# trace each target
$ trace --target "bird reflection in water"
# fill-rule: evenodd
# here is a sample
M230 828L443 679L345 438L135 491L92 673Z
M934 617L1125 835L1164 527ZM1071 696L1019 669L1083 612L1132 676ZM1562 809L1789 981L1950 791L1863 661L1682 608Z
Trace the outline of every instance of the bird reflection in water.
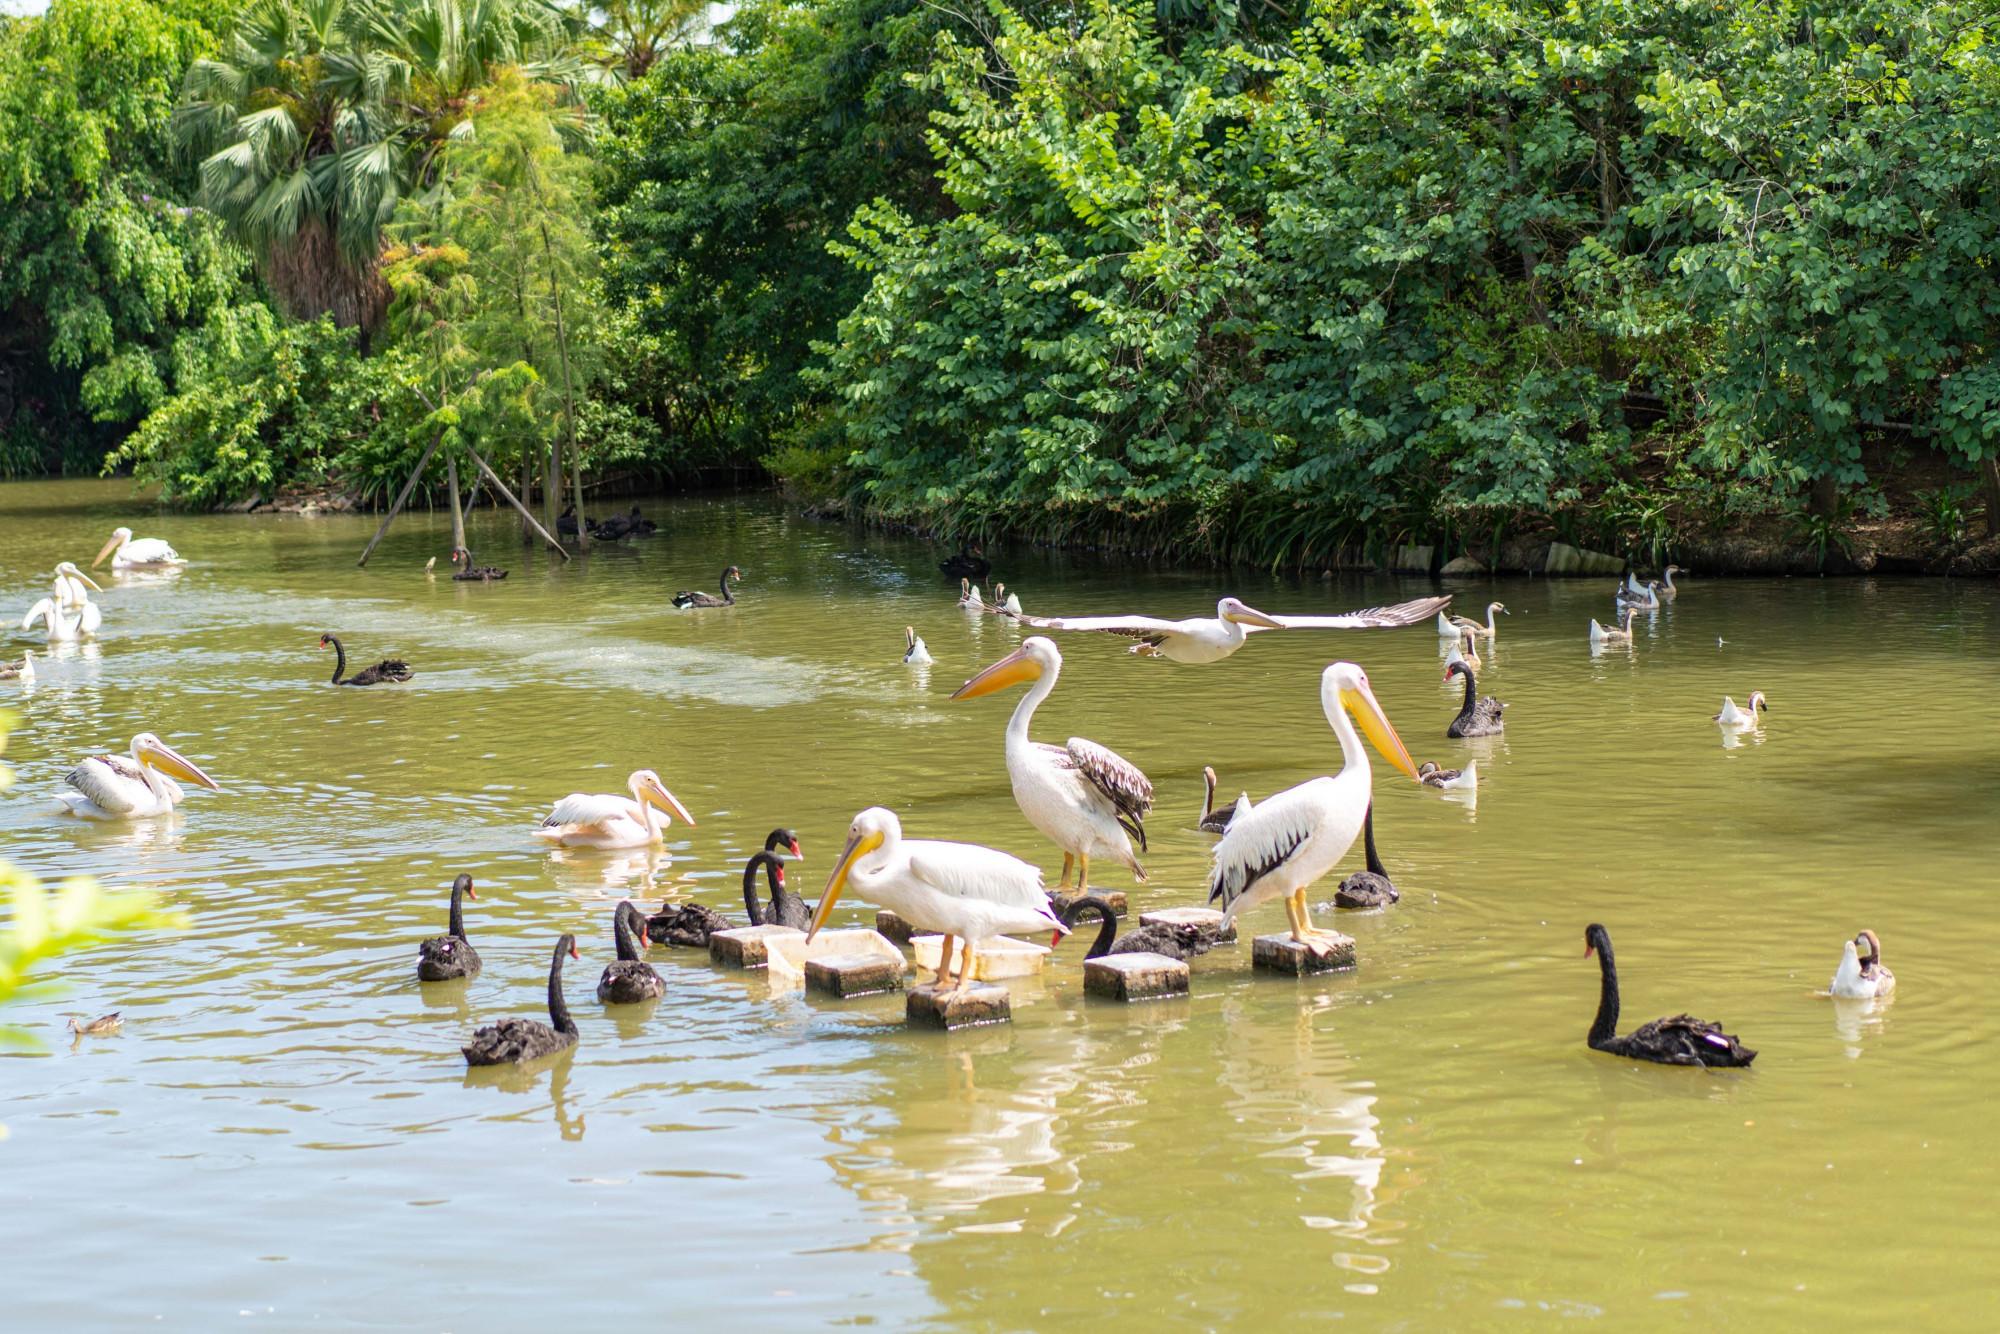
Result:
M551 1059L527 1065L472 1066L467 1068L463 1081L464 1088L483 1088L518 1096L534 1094L545 1073L549 1078L546 1103L537 1101L493 1118L501 1121L524 1122L537 1120L545 1107L551 1114L562 1139L566 1141L581 1141L587 1124L582 1114L571 1115L565 1096L577 1047L573 1045Z
M657 897L662 893L658 883L661 872L671 867L673 858L660 845L612 851L583 848L553 848L547 853L552 875L561 888L584 897L620 896Z

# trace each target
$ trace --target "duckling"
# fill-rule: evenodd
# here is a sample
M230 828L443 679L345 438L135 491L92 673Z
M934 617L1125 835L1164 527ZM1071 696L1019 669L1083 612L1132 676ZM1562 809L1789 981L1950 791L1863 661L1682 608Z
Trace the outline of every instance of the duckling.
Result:
M1894 974L1881 965L1879 940L1872 930L1863 930L1855 937L1843 943L1843 956L1830 985L1830 992L1836 997L1865 999L1886 995L1895 988Z

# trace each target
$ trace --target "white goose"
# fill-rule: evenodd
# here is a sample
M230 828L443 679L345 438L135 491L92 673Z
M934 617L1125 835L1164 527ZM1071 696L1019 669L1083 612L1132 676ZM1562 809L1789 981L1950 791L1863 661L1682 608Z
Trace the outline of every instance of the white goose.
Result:
M663 841L664 830L672 821L660 822L655 811L677 817L692 828L696 822L651 769L634 770L627 783L631 799L615 795L573 793L560 800L534 831L535 835L566 847L585 847L611 849L649 846Z
M1497 639L1497 626L1494 619L1495 612L1512 615L1502 603L1495 601L1488 604L1485 612L1486 618L1484 624L1469 617L1455 616L1449 618L1449 623L1460 632L1484 637L1490 639Z
M1843 943L1843 957L1830 984L1830 992L1835 996L1852 999L1869 999L1888 994L1895 986L1894 974L1881 965L1880 942L1872 930L1864 930Z
M985 606L980 589L968 579L961 577L961 595L957 604L969 613L974 614L984 613Z
M1020 624L1040 630L1098 632L1138 640L1130 651L1139 656L1162 657L1178 663L1199 665L1217 662L1237 652L1252 633L1274 630L1345 630L1399 627L1416 623L1436 612L1442 618L1449 595L1327 616L1275 616L1253 609L1235 597L1223 597L1216 605L1216 616L1173 621L1144 616L1054 617L1023 615L1014 618Z
M906 664L918 666L930 665L934 661L921 637L917 636L912 626L906 626L906 651L901 660Z
M67 813L83 818L105 820L142 818L170 813L185 794L171 778L178 778L212 790L220 790L214 780L152 733L143 731L132 739L128 756L104 754L86 758L64 776L72 791L55 795Z
M998 601L996 612L1018 618L1023 615L1023 608L1017 595L1007 592L1005 583L996 583L993 590L994 596Z
M962 990L973 971L976 946L1004 933L1068 932L1052 910L1038 869L1001 851L978 845L932 840L905 840L896 814L873 806L858 813L850 827L849 840L819 902L807 936L808 944L821 929L850 882L860 897L892 911L919 930L944 934L936 983L943 986L951 967L955 939L964 943L955 989Z
M1634 608L1628 605L1624 609L1620 628L1608 629L1600 624L1594 617L1590 619L1588 637L1590 645L1595 648L1613 644L1630 644L1633 639L1632 627L1635 614Z
M102 562L106 556L111 556L113 570L179 565L186 563L166 540L154 538L134 538L129 527L120 526L114 530L110 538L92 563L93 568Z
M1747 708L1738 708L1732 697L1725 695L1721 711L1713 716L1713 721L1725 730L1732 731L1752 730L1761 726L1762 721L1761 714L1768 710L1768 704L1762 691L1753 691L1748 700Z
M1323 671L1321 686L1322 708L1342 747L1343 765L1339 775L1315 778L1270 797L1236 818L1214 851L1210 901L1222 900L1226 926L1245 912L1276 899L1284 899L1293 940L1321 949L1305 900L1306 890L1339 864L1361 832L1372 798L1371 767L1354 723L1387 761L1413 779L1419 773L1373 694L1365 671L1354 663L1336 662Z
M1146 847L1143 820L1153 804L1153 786L1141 771L1108 748L1081 737L1071 737L1064 748L1035 742L1028 736L1033 714L1056 686L1063 660L1054 642L1032 635L1017 650L969 680L952 695L953 700L977 698L1025 681L1035 683L1013 712L1005 733L1005 755L1014 798L1029 822L1065 853L1060 888L1067 888L1073 863L1077 871L1079 892L1087 892L1091 857L1111 857L1126 866L1139 881L1147 879L1131 844L1135 838L1141 851Z

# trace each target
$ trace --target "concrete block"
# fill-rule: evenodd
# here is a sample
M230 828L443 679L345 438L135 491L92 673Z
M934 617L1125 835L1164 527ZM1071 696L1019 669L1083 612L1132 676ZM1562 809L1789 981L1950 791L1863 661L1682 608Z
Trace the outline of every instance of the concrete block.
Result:
M1083 971L1085 992L1120 1001L1128 1002L1188 995L1190 988L1190 968L1185 962L1154 953L1126 953L1085 960Z
M991 982L1038 975L1051 950L1046 946L1002 936L983 941L975 951L970 981ZM919 969L935 974L940 960L943 937L938 935L918 935L909 941L913 960ZM964 944L961 940L953 947L952 974L956 978Z
M1324 940L1322 946L1317 949L1292 939L1288 932L1255 937L1253 944L1253 967L1299 976L1347 969L1356 966L1355 941L1339 934Z
M906 995L906 1022L911 1026L948 1030L1009 1022L1011 1015L1008 991L1003 987L988 985L973 985L956 994L927 985L911 989Z
M793 928L774 925L764 925L728 929L713 933L709 939L709 950L712 962L722 966L743 969L764 968L768 962L769 942L775 937L784 938L795 937L803 939L804 933Z
M907 945L915 933L915 929L894 912L887 909L877 910L875 931L894 942Z
M810 958L803 965L806 988L839 998L879 994L903 988L904 969L900 958L894 963L874 955L849 955L826 958Z
M1140 926L1161 925L1189 925L1209 929L1220 940L1233 941L1238 938L1237 927L1233 924L1223 931L1224 913L1219 910L1195 906L1151 910L1140 913Z

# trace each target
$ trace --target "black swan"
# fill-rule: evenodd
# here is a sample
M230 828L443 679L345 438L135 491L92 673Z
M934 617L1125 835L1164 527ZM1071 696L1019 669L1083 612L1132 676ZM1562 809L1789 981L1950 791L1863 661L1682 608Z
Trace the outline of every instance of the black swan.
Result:
M654 535L657 531L657 524L642 517L639 506L635 503L632 507L628 520L628 535L641 537Z
M344 647L336 636L323 633L320 639L320 649L331 647L336 651L336 666L330 684L350 686L366 686L381 683L403 683L413 679L414 671L401 659L385 659L349 677L342 678L346 667Z
M478 1029L462 1051L468 1066L489 1066L526 1063L565 1051L578 1043L578 1031L561 993L564 957L578 958L574 935L564 934L557 942L550 967L548 982L548 1008L551 1024L511 1017Z
M578 535L579 525L574 504L573 503L566 506L556 521L556 530L558 537L574 537Z
M1591 1048L1621 1057L1664 1064L1715 1067L1748 1067L1758 1053L1741 1045L1735 1036L1722 1032L1719 1025L1683 1015L1652 1021L1623 1036L1616 1035L1620 1004L1616 966L1607 929L1598 923L1586 927L1586 958L1593 952L1599 956L1601 975L1601 997L1598 1012L1586 1039Z
M752 925L774 925L794 928L803 931L811 929L812 907L787 886L779 857L767 849L752 856L746 865L743 880L744 901ZM759 867L765 870L770 898L768 909L758 899L755 881Z
M1055 906L1055 911L1065 926L1074 927L1080 917L1095 916L1100 924L1097 935L1086 952L1086 959L1126 953L1156 953L1173 959L1184 960L1203 954L1216 947L1222 938L1218 929L1190 924L1156 924L1118 935L1115 915L1108 902L1099 896L1086 894ZM1060 940L1060 936L1051 936L1051 947Z
M975 546L969 551L962 547L958 553L939 562L938 567L945 575L962 579L983 580L990 574L991 562L982 556L983 548Z
M1455 675L1463 675L1465 682L1464 702L1460 712L1447 727L1447 737L1462 738L1499 734L1503 729L1502 715L1505 706L1492 696L1477 696L1475 671L1462 661L1454 661L1446 667L1445 680Z
M490 566L480 567L474 566L472 554L466 548L456 547L451 551L451 559L455 566L462 564L451 577L456 581L471 581L488 582L507 579L508 571Z
M1247 809L1248 801L1247 793L1239 794L1236 804L1227 810L1217 811L1214 807L1214 796L1217 786L1217 777L1212 767L1204 766L1205 797L1197 828L1201 832L1220 836L1226 833L1233 819L1242 811Z
M1340 882L1333 899L1336 908L1357 909L1381 907L1399 901L1399 895L1378 857L1372 831L1372 800L1364 813L1365 870L1353 873Z
M652 943L691 948L706 948L712 935L717 931L732 929L735 924L715 910L703 904L690 902L678 905L664 905L661 911L646 917L645 933Z
M736 600L733 593L733 582L740 582L743 576L739 568L733 565L723 571L721 579L721 597L701 591L682 590L673 597L672 605L678 608L721 607L734 605Z
M610 1004L632 1004L656 999L664 995L664 982L655 970L639 956L647 935L647 926L644 916L629 899L620 902L614 915L614 939L617 958L606 966L599 980L596 993L599 1001Z
M482 961L466 936L463 921L462 898L477 899L472 878L467 874L459 874L454 880L451 891L448 934L426 940L420 946L417 972L421 981L439 981L475 977L481 972Z

